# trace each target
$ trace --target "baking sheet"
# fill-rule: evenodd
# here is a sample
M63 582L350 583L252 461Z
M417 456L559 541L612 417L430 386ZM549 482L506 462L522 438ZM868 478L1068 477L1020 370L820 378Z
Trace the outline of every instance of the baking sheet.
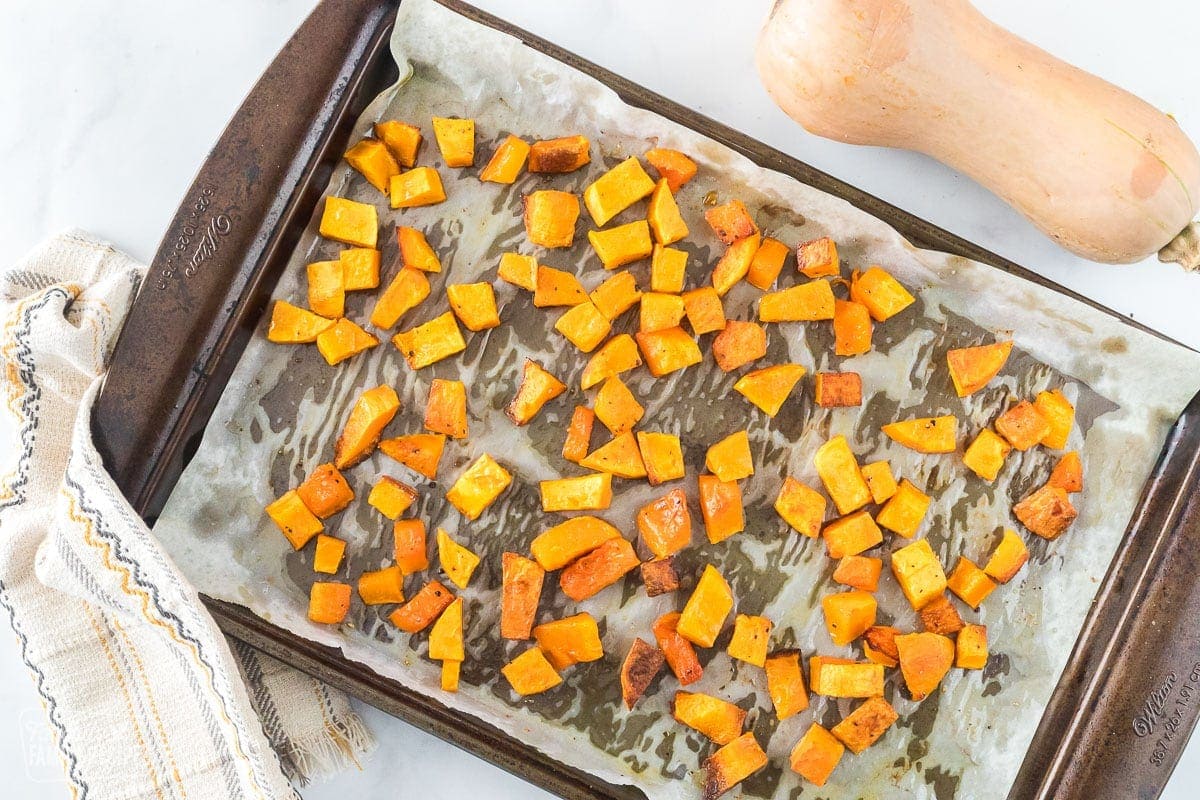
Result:
M1129 328L1093 309L983 265L911 248L889 227L838 200L772 172L651 113L630 108L595 81L426 0L404 1L392 44L406 80L367 109L357 129L365 134L376 119L397 118L421 123L427 138L419 163L439 166L450 199L435 207L393 212L379 194L348 168L334 174L329 192L377 204L381 214L387 280L398 264L390 227L399 222L425 230L445 266L428 301L401 322L404 329L446 311L445 283L493 280L506 325L469 338L466 353L414 374L389 343L333 369L310 347L280 347L258 338L249 346L155 530L203 592L245 605L278 626L342 650L391 678L432 694L612 783L635 783L652 797L694 797L696 766L714 747L669 718L675 680L664 677L632 714L620 707L616 669L634 636L650 637L650 621L681 604L704 563L713 563L731 580L740 613L764 613L775 621L774 647L799 646L805 654L851 655L830 643L818 608L833 569L820 544L791 534L770 508L785 473L818 486L810 461L814 448L835 433L846 433L863 463L881 457L936 499L923 531L949 569L960 554L982 562L1009 518L1010 504L1043 480L1055 456L1040 449L1011 457L999 482L987 487L964 471L959 456L921 456L894 445L877 430L882 421L938 413L957 413L966 440L1016 398L1060 385L1078 407L1079 425L1070 444L1083 454L1087 483L1076 525L1056 544L1028 536L1034 563L1017 580L993 594L975 618L988 626L994 656L984 672L952 672L937 695L918 705L888 684L902 721L873 748L845 759L826 788L804 787L803 797L1004 797L1170 424L1200 385L1200 356ZM810 378L775 420L768 420L730 390L733 382L710 361L656 381L640 369L629 382L647 409L642 428L680 433L688 460L688 480L656 489L618 479L614 506L602 515L633 537L636 508L678 484L693 497L706 445L744 426L750 429L758 474L744 483L748 530L717 546L705 544L700 524L680 561L686 587L674 596L646 599L635 576L581 604L568 602L548 578L538 621L588 609L601 621L606 659L568 669L564 686L521 702L512 696L497 669L527 645L501 642L495 634L500 552L527 552L529 540L562 517L540 513L537 480L573 473L557 453L573 405L589 401L576 387L585 360L551 328L560 311L532 309L529 294L494 279L499 252L534 252L542 263L576 272L589 290L606 277L587 244L585 212L572 249L546 252L525 242L519 196L540 187L580 191L606 167L655 145L679 147L701 162L701 174L678 195L689 226L689 287L702 284L721 249L701 218L706 195L743 198L767 233L789 243L829 234L851 267L881 263L918 294L916 306L876 329L874 352L854 359L835 358L828 324L769 326L769 361L859 371L873 397L861 410L824 411L812 405ZM384 621L390 609L352 609L350 623L339 630L310 625L304 617L312 549L293 554L261 509L331 455L333 442L359 389L386 382L397 388L405 407L385 435L418 432L431 378L460 377L470 388L471 438L449 443L436 487L378 454L350 473L361 498L378 475L390 474L422 488L416 511L432 532L442 526L485 559L467 592L469 652L458 696L438 691L438 666L424 658L426 636L400 634ZM809 711L776 725L760 671L724 656L725 632L696 687L751 708L749 722L773 763L744 784L747 795L788 797L800 782L786 767L786 755L812 719L832 725L849 707L817 697ZM524 176L511 188L475 180L494 145L511 131L529 139L583 133L593 140L593 165L569 176ZM445 489L471 460L488 451L516 474L513 487L478 520L467 522L441 500ZM946 348L1011 337L1018 343L1000 381L964 402L955 397L943 365ZM391 561L390 524L361 501L328 525L350 543L341 581ZM515 429L503 414L526 354L540 360L574 388L525 428ZM476 117L479 167L460 171L442 167L428 120L431 115ZM315 237L315 219L274 296L305 303L304 263L335 256L339 247ZM917 624L890 578L880 592L880 623ZM726 298L730 318L752 319L757 291L743 284ZM352 294L347 315L364 323L376 293ZM609 225L633 219L645 206L639 204ZM646 288L645 263L631 267ZM616 330L636 328L632 311ZM408 579L410 594L428 575ZM885 550L907 543L889 536Z

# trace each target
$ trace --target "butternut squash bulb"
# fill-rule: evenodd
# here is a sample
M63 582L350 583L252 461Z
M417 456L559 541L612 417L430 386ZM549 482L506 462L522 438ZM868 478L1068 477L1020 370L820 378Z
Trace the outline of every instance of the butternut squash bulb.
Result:
M1036 226L1068 250L1094 261L1117 263L1135 262L1160 250L1188 227L1200 203L1200 154L1173 119L1128 92L1065 63L989 21L966 0L778 0L760 35L756 55L758 70L769 93L785 112L812 133L847 143L892 146L925 153L970 176L1020 211Z

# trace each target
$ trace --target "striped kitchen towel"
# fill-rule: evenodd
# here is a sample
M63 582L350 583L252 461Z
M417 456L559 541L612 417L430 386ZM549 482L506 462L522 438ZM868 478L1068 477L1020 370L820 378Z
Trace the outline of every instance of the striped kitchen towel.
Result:
M111 349L145 269L128 257L80 232L53 238L0 278L0 301L5 304L0 344L5 399L17 445L0 478L0 605L9 618L42 701L74 798L177 798L190 800L277 799L297 797L291 784L356 763L373 742L343 695L221 634L196 593L110 479L91 441L89 417Z

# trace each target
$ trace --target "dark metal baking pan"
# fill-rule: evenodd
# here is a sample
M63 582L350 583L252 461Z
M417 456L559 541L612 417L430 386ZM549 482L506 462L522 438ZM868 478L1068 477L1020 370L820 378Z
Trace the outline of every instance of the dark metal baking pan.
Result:
M194 451L223 388L267 305L267 299L349 140L354 121L368 102L396 78L387 43L399 0L323 0L267 69L208 156L164 236L118 342L93 417L94 434L105 463L136 510L152 523ZM1200 709L1200 492L1200 403L1199 397L1184 411L1169 438L1010 792L1012 800L1157 798L1187 742ZM612 786L552 760L507 734L407 689L330 649L289 634L236 605L208 600L212 613L226 632L565 798L637 798L636 788ZM717 140L763 165L844 199L887 222L917 246L965 256L1098 306L986 250L540 39L456 0L440 0L448 7L601 80L632 105L644 107Z

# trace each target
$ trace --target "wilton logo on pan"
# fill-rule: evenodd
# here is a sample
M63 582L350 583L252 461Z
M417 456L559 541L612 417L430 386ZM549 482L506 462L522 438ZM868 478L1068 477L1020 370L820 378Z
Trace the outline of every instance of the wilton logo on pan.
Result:
M219 212L206 219L202 218L209 212L215 190L212 186L201 189L191 207L189 216L195 220L183 223L160 272L155 287L161 290L167 288L168 283L181 269L186 278L196 274L203 263L215 256L220 246L220 239L230 233L233 223L228 213Z
M1136 735L1142 738L1153 733L1164 711L1171 692L1178 680L1176 672L1171 672L1166 677L1161 686L1150 694L1143 705L1142 713L1135 717L1133 721L1133 728Z

